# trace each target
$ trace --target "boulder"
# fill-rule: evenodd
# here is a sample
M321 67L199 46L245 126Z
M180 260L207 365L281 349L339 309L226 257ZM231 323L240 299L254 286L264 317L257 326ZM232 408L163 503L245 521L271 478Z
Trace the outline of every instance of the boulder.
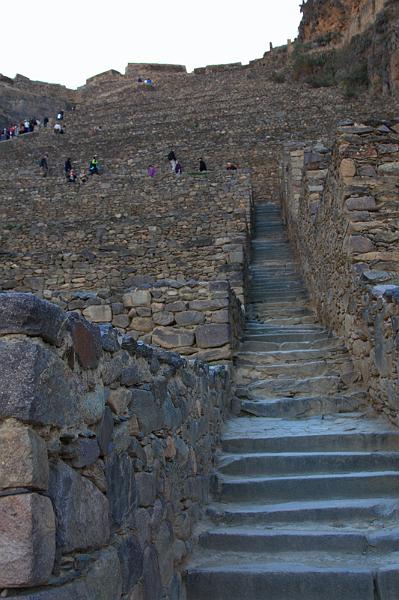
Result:
M11 293L6 293L0 294L0 335L15 334L22 334L41 337L46 341L57 346L61 344L66 330L67 318L67 314L56 305L41 299L32 294L22 293Z
M79 412L80 397L74 376L61 359L54 353L36 342L23 340L0 341L0 361L2 373L2 386L0 390L0 418L13 417L24 422L43 425L68 426L78 422L80 417Z
M133 462L127 453L118 454L115 452L105 459L105 470L111 514L113 522L116 527L120 527L123 525L134 525L134 515L137 504L137 494Z
M36 493L6 496L0 498L0 588L36 586L47 582L52 572L55 556L56 525L51 500Z
M88 572L77 578L63 585L55 587L42 588L41 590L23 595L24 600L119 600L122 593L122 579L121 568L116 549L111 546L101 551L97 559L90 566ZM16 600L21 596L7 595L8 600Z
M15 488L29 488L39 490L47 490L48 486L49 470L46 445L43 439L33 430L13 420L8 420L0 425L0 454L1 458L0 479L0 489Z
M78 358L80 365L85 369L93 369L97 368L102 352L101 336L99 328L85 320L72 314L69 320L68 326L71 332L74 350Z
M108 500L91 481L84 477L64 463L60 461L50 467L50 478L49 493L55 509L58 524L57 531L57 545L64 553L91 548L98 548L107 544L110 536L109 515L109 505Z

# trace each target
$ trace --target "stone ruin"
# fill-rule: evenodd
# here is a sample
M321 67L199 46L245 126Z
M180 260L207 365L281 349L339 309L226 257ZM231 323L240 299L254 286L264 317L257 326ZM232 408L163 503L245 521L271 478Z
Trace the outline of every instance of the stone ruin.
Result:
M36 600L225 600L296 599L398 600L399 570L395 564L398 505L398 307L397 194L399 182L399 120L394 96L373 97L368 93L348 99L340 88L307 86L290 77L292 47L274 49L247 65L212 65L189 73L180 65L129 64L124 74L112 70L91 78L77 91L55 88L57 107L77 106L65 115L66 135L54 135L52 127L0 144L3 171L0 200L0 448L0 597ZM67 156L78 168L87 164L94 153L98 155L103 173L81 184L66 184L62 170ZM46 88L19 77L0 84L35 103ZM185 169L180 178L171 173L166 156L174 148ZM42 179L36 164L45 151L49 153L50 175ZM206 159L209 172L198 174L198 157ZM146 173L148 164L156 164L159 172L152 180ZM136 78L151 76L155 86L145 87ZM380 10L361 30L369 35ZM311 35L305 7L302 35ZM371 547L382 557L361 560ZM226 160L239 165L238 171L226 172ZM307 550L326 558L303 558ZM321 534L308 530L320 521Z

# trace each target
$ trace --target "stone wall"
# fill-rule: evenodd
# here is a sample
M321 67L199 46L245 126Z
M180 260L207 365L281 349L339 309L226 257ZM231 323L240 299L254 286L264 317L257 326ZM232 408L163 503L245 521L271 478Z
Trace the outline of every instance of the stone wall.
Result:
M226 280L208 282L163 280L155 281L149 277L143 279L148 282L125 292L116 292L105 288L97 292L83 291L45 292L45 297L66 310L78 312L93 323L110 324L122 333L127 333L135 339L167 349L172 349L184 355L210 362L231 360L234 351L238 345L243 330L244 318L243 307Z
M21 75L17 75L13 79L0 75L0 128L6 127L15 122L23 119L35 117L42 120L45 116L49 117L54 117L58 111L68 108L75 104L78 98L75 91L69 89L62 85L33 81L26 77Z
M169 278L210 280L224 278L229 280L239 296L243 299L251 224L252 194L249 175L244 171L232 176L223 172L201 177L188 175L177 178L171 173L160 174L153 180L145 176L95 179L79 187L49 178L34 190L29 177L15 189L15 182L3 182L0 209L1 218L0 235L1 252L4 258L0 267L0 288L41 293L45 290L74 289L97 289L105 287L128 289L140 275L152 276L159 279Z
M283 160L284 192L283 205L290 236L295 246L313 303L321 320L329 327L345 338L345 342L353 356L358 375L369 388L372 401L377 409L386 411L392 419L398 421L398 386L395 369L396 336L395 295L389 298L389 304L384 292L395 291L395 285L398 281L399 261L397 222L398 209L397 192L399 180L399 128L396 122L375 123L371 125L357 125L347 120L338 130L337 140L331 152L321 142L311 147L298 144L286 146ZM375 289L376 284L384 285Z
M32 295L0 293L0 445L2 457L0 476L0 587L2 597L35 600L65 600L69 598L95 598L99 600L177 600L182 598L180 568L190 548L192 527L199 517L208 492L210 476L221 424L228 408L229 376L224 367L211 368L195 360L189 364L179 355L138 343L107 325L98 327Z

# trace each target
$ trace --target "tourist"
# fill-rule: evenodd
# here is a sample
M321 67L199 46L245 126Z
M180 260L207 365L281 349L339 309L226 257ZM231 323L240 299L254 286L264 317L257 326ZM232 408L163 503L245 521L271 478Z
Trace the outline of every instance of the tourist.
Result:
M41 172L43 177L46 177L48 173L48 153L45 153L41 159L39 163L40 169L41 167Z
M70 158L67 158L64 164L64 170L66 178L68 178L70 172L72 168L72 164Z
M30 131L30 124L28 119L25 119L24 124L25 133L29 133Z
M167 158L169 160L172 172L175 172L176 164L176 156L174 151L172 150L171 150L168 155Z
M57 114L57 119L61 121L62 120L63 120L64 115L64 111L62 110L61 112L60 110Z
M150 177L155 177L157 170L156 172L156 167L153 165L149 165L147 171L147 175Z
M67 180L69 181L67 182L76 182L77 176L77 175L74 169L72 168L71 168L68 174Z
M175 174L177 175L181 175L182 173L182 166L180 162L178 161L177 160L175 167Z
M54 126L54 133L58 133L58 134L62 132L62 127L60 123L58 122L56 122Z
M89 171L90 175L96 174L99 175L98 164L97 156L95 154L89 164Z
M199 158L199 170L200 172L204 172L207 171L207 166L203 159L204 158Z
M87 180L87 175L83 166L80 172L79 179L80 184L81 183L85 183Z
M45 118L44 116L43 126L46 128L48 124L49 120L50 119L46 116Z
M226 170L237 170L237 168L233 163L229 162L227 162L226 165Z

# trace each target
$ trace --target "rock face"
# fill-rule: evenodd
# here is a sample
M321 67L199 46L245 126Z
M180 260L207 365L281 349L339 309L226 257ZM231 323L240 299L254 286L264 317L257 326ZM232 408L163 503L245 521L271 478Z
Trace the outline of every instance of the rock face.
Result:
M222 367L210 368L199 362L190 365L178 355L140 343L106 325L100 329L77 315L69 315L56 306L29 295L7 293L0 296L0 421L0 589L6 588L8 598L24 597L33 600L113 600L171 598L172 590L181 590L182 564L189 550L193 529L208 495L215 451L230 395L229 373ZM131 296L135 307L146 307L153 296L140 290Z
M388 4L390 0L307 0L302 4L301 9L303 16L299 29L299 38L301 42L317 42L324 38L326 42L332 42L340 44L349 42L351 38L364 32L368 27L373 26L378 15Z
M367 74L369 86L376 92L399 95L399 31L398 26L399 6L395 0L308 0L301 7L303 15L299 30L299 41L311 48L325 49L340 48L339 59L342 79L346 77L356 86L356 76L366 78L365 72L361 75L362 68Z

